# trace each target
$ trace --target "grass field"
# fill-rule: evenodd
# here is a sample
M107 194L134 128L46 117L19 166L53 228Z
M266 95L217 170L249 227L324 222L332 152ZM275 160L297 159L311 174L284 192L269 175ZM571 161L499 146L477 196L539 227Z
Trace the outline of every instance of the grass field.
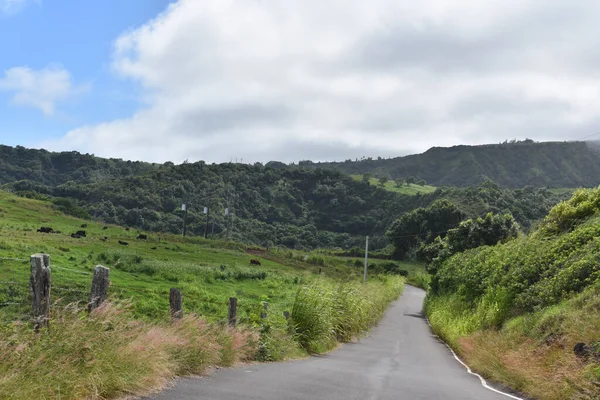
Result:
M103 225L65 216L55 211L48 204L16 197L0 191L0 283L0 305L0 317L28 312L29 255L40 252L48 253L51 257L53 287L52 291L53 299L60 299L63 304L75 301L86 301L91 281L91 273L95 265L100 264L110 268L111 287L109 295L117 299L131 299L135 316L156 319L167 317L169 309L168 296L171 287L178 287L184 295L184 311L197 313L212 319L224 319L227 312L228 297L238 297L242 309L267 300L277 312L289 307L299 283L314 272L314 267L307 265L291 267L266 259L261 259L262 267L249 267L251 257L240 245L168 235L149 234L149 240L135 240L139 232L114 226L103 229ZM36 232L40 226L50 226L61 234L48 234ZM69 235L80 229L86 231L88 237L77 239ZM128 246L118 244L119 240L127 242ZM107 241L100 240L106 235Z
M238 297L240 310L249 310L265 301L274 312L280 314L291 307L295 293L299 285L322 272L322 276L342 280L358 280L362 275L362 268L355 268L356 259L329 257L316 263L313 255L306 253L306 261L302 258L291 259L281 252L250 254L240 244L170 235L148 233L149 240L136 240L140 232L115 226L107 226L66 216L52 209L51 205L39 201L16 197L0 190L0 305L0 320L28 314L29 255L41 252L50 254L53 280L52 297L63 305L75 301L87 301L94 266L100 264L110 268L111 287L108 294L116 299L131 299L135 316L151 319L167 318L169 310L168 296L171 287L178 287L184 295L184 312L193 312L213 320L226 319L228 297ZM50 234L36 232L42 226L48 226L62 233ZM77 239L69 236L78 230L85 230L88 237ZM259 258L262 265L258 267L248 265L251 258ZM127 242L128 246L119 245L118 240Z
M404 184L400 187L397 187L396 183L390 180L383 186L386 190L403 194L409 195L413 195L421 193L429 193L433 192L437 189L435 186L425 185L408 184ZM381 186L378 178L370 178L369 183L374 186ZM363 180L362 179L362 175L351 175L352 179L359 181Z
M338 344L361 335L377 322L389 303L402 292L403 278L370 274L368 285L362 285L362 268L355 267L361 259L324 257L315 252L251 249L237 243L144 232L73 218L56 211L50 203L18 197L0 190L0 398L96 399L143 393L162 386L176 375L204 373L210 366L230 366L239 361L275 361L329 351ZM36 253L50 254L52 276L50 328L35 336L30 325L29 256ZM89 316L84 310L90 290L93 267L99 264L110 268L109 302ZM178 323L170 322L169 291L174 286L183 293L184 319ZM227 328L228 297L238 297L238 329ZM61 233L40 233L39 227L49 227ZM77 230L85 230L86 238L71 238ZM264 301L268 303L268 318L261 319ZM260 259L261 266L250 266L250 259ZM137 240L139 233L147 234L148 240ZM290 321L284 318L283 311L291 311Z
M561 195L566 194L571 195L578 189L576 188L551 188L547 190L552 193L557 195Z

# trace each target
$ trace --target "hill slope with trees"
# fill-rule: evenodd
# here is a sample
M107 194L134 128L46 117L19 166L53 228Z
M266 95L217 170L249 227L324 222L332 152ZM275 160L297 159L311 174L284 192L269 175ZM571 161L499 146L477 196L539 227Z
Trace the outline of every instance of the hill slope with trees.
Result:
M429 193L405 194L388 191L384 187L355 179L339 171L316 168L289 167L275 163L250 165L228 163L208 165L202 161L177 165L172 163L156 164L99 158L74 152L58 153L0 146L0 185L5 189L30 198L49 197L60 211L80 217L90 217L109 223L125 225L149 231L181 233L183 224L182 202L188 205L188 232L193 235L204 235L208 218L208 234L223 238L228 222L223 214L226 207L232 210L231 238L238 241L266 246L279 245L296 248L334 247L348 248L361 244L365 235L371 236L373 249L386 247L385 231L402 214L431 204L437 200L446 199L457 206L465 218L483 216L488 212L511 212L522 226L527 227L533 221L543 217L560 198L548 190L529 188L516 190L502 189L490 182L471 188L441 188ZM204 206L209 208L209 216L204 215Z
M433 186L471 186L490 180L495 182L502 187L519 188L529 185L537 187L592 187L600 184L600 154L595 144L589 145L584 142L545 142L539 143L527 140L520 142L515 142L477 146L456 146L448 148L434 147L424 153L389 159L365 159L354 161L324 163L300 162L302 166L335 169L348 174L369 174L394 179L404 179L423 180Z

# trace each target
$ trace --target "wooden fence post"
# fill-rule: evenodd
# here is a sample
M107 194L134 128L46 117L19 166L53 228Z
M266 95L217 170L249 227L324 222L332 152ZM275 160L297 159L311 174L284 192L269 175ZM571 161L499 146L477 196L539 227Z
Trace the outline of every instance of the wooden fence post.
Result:
M177 319L181 319L183 315L182 306L182 296L181 291L176 288L170 288L170 309L171 319L173 320Z
M30 257L30 266L31 270L30 281L30 291L32 295L32 308L34 329L37 333L41 327L49 327L49 321L50 293L51 285L50 262L50 256L46 254L35 254Z
M283 314L287 322L288 319L289 321L290 316L290 312L288 311L284 311Z
M97 265L94 270L92 281L91 291L89 296L88 309L88 313L100 306L106 299L109 286L110 285L109 276L110 269L100 265Z
M268 304L267 302L263 302L263 309L265 309L261 311L261 319L263 319L267 318Z
M228 315L228 325L234 328L237 322L237 298L230 298L229 300Z

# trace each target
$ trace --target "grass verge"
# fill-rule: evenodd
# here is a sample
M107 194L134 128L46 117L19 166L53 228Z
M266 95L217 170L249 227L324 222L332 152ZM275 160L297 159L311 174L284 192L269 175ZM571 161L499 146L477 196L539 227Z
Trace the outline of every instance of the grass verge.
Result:
M483 306L474 310L465 306L457 296L430 297L426 302L426 311L434 332L442 338L475 370L487 378L503 383L516 390L540 400L591 399L600 399L600 360L595 356L577 357L573 350L576 343L594 343L599 340L600 324L600 286L596 285L571 299L537 312L529 313L507 320L501 329L481 329L481 321L486 319Z

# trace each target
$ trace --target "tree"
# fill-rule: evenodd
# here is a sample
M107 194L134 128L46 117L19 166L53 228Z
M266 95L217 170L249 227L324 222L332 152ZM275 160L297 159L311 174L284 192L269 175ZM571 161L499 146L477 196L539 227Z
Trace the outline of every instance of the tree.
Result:
M495 214L490 212L483 218L469 219L460 223L458 227L449 231L446 239L448 248L451 254L486 245L495 245L500 242L503 242L509 239L514 238L518 235L519 226L511 214Z
M406 178L406 182L408 185L416 183L415 182L415 178L411 176L411 177Z
M370 183L370 179L372 178L372 174L370 173L364 173L362 177L362 182L366 183Z
M385 185L389 180L389 178L385 176L379 178L379 182L381 186L385 186Z
M405 184L405 180L402 178L397 178L396 180L395 178L395 183L397 188L403 187L401 186Z
M425 262L427 271L433 274L440 268L443 262L455 254L462 252L466 250L488 245L489 246L505 242L513 238L517 237L519 228L518 224L510 214L494 214L490 212L483 218L469 219L462 222L456 228L449 230L445 240L438 236L432 243L423 243L417 252L417 257Z
M449 201L444 199L435 201L428 208L419 208L403 215L393 223L387 234L395 249L395 255L404 259L410 250L417 247L422 242L429 243L433 241L436 236L445 237L447 231L452 228L456 227L465 216L454 204Z

